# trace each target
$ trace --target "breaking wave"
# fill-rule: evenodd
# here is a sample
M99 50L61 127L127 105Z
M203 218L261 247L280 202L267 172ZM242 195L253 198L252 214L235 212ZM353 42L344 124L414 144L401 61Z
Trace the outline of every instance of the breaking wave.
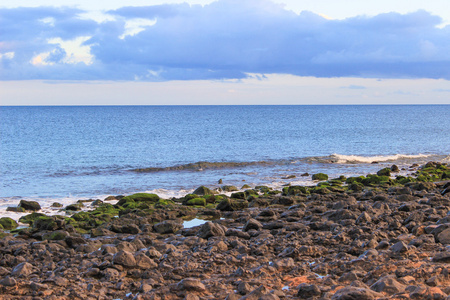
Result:
M347 155L333 154L329 156L330 161L334 163L346 164L351 163L355 164L360 163L388 162L392 162L404 160L411 160L429 158L436 155L428 154L422 154L412 155L400 154L381 156L367 156Z

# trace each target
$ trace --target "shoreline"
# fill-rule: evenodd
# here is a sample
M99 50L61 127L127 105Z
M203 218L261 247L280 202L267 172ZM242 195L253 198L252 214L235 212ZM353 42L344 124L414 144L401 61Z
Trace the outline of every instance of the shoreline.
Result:
M312 174L313 186L286 186L277 191L266 186L241 188L224 185L220 193L202 186L193 192L178 198L164 199L155 194L139 193L126 196L112 196L101 201L83 202L93 210L84 211L80 203L71 204L69 215L47 216L28 210L35 204L26 202L28 212L20 221L30 224L28 228L14 229L14 222L0 219L1 224L11 224L10 233L1 232L0 249L0 292L7 300L22 297L49 299L285 299L299 298L330 299L386 299L423 298L448 299L450 292L450 169L447 164L430 162L416 168L411 176L397 175L399 170L393 166L379 170L376 175L330 178L324 173ZM204 220L186 227L186 220Z

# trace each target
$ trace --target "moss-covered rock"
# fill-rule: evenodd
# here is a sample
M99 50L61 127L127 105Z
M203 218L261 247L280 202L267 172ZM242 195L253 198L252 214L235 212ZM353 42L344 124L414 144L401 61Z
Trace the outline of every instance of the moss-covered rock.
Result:
M283 190L283 195L286 196L296 196L309 194L309 192L307 188L303 186L291 186L287 187L284 187Z
M256 185L255 190L259 190L262 193L267 193L271 191L272 189L272 188L265 186L257 186Z
M20 219L19 217L19 222L23 223L28 224L31 226L33 223L37 218L45 216L45 214L33 212L33 213L23 216Z
M390 178L389 176L380 176L372 174L368 174L365 179L363 179L361 183L366 186L376 185L381 183L384 182L389 182Z
M225 192L231 192L238 191L238 188L235 186L222 186L222 190Z
M384 168L380 170L377 173L378 176L390 176L391 174L391 169L389 168Z
M243 200L225 199L218 204L216 208L217 210L226 211L233 211L242 210L246 208L248 208L248 201Z
M312 176L312 180L316 180L321 181L328 180L328 175L323 173L316 173L318 174L313 174Z
M72 211L79 211L85 206L81 203L74 203L76 204L72 204L65 207L65 210Z
M349 183L348 189L353 191L356 192L362 191L364 189L364 185L362 183L358 182L354 181L356 182L354 182L350 184Z
M137 193L122 198L119 202L118 205L120 205L119 203L123 202L127 202L128 200L132 200L136 202L145 202L154 203L158 202L160 198L158 195L149 193Z
M193 193L194 194L201 196L207 195L211 195L214 194L213 191L208 188L204 186L201 186L197 188Z
M346 183L349 184L356 182L362 183L361 182L367 177L363 176L360 176L356 177L350 177L345 180Z
M63 240L70 235L69 234L67 231L59 230L58 230L56 231L50 232L43 235L42 238L44 240Z
M6 211L21 213L26 212L26 210L22 207L7 207Z
M18 223L14 220L8 217L4 217L0 218L0 225L6 230L10 230L14 229L18 227Z
M41 207L39 203L35 201L31 201L21 200L18 206L21 207L22 207L26 210L35 211L37 211L41 209Z
M231 198L238 199L246 199L247 195L245 192L236 192L231 194Z
M206 200L203 198L193 198L195 199L191 199L186 202L186 205L193 206L206 206Z
M65 224L65 218L62 216L43 216L36 218L33 223L33 229L39 230L39 231L43 230L52 231L63 228Z

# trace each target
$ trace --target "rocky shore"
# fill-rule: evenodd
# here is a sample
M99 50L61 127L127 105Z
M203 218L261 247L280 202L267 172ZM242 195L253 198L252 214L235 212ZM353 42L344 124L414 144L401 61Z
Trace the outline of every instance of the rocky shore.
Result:
M102 200L81 201L62 209L60 216L46 216L39 213L39 204L24 201L14 210L24 212L19 222L29 224L27 228L17 228L17 221L1 217L0 262L0 299L13 299L247 299L450 299L450 166L431 162L423 166L410 166L411 176L399 176L397 166L380 170L377 174L357 177L329 179L326 174L314 174L315 186L287 186L279 192L264 186L239 189L227 185L216 191L201 186L194 193L178 199L161 199L158 195L141 193L127 196L112 196ZM191 227L185 221L193 219L199 225ZM230 197L220 193L226 191L233 192ZM91 207L88 212L82 208Z

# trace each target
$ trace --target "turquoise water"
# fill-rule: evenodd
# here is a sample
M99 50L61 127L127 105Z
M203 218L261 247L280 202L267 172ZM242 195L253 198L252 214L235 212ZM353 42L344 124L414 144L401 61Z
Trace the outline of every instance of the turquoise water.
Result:
M168 195L177 195L201 185L216 186L219 179L223 179L224 184L266 184L276 186L290 181L282 178L288 175L296 175L292 182L303 182L309 179L298 176L303 173L325 172L331 174L367 174L383 167L370 162L379 161L381 165L397 163L405 166L414 162L434 160L447 161L450 153L450 105L432 106L121 106L99 107L0 107L1 161L0 197L4 203L11 203L21 198L46 200L96 197L111 194L125 194L142 191L156 191ZM222 167L217 165L212 169L192 170L180 167L173 171L165 168L199 162L254 162L250 165ZM150 167L164 169L157 172L139 173L131 170Z

